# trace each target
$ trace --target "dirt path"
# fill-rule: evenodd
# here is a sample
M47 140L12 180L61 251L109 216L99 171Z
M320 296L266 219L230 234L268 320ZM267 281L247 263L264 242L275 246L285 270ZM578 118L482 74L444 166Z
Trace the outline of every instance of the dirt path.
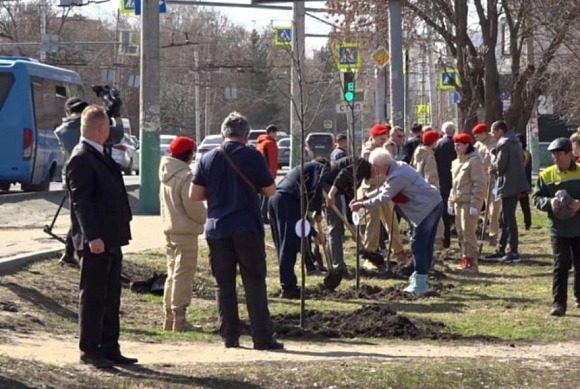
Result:
M541 344L543 345L499 345L481 344L465 345L410 342L396 342L375 345L369 344L286 342L286 350L279 352L264 352L252 350L250 339L243 339L241 349L225 349L220 343L152 343L129 341L122 341L123 352L130 356L138 357L143 365L157 364L192 365L199 363L233 363L271 361L306 361L357 358L371 358L387 360L395 360L421 358L476 358L485 357L503 359L525 359L541 361L551 357L580 357L580 343L576 342ZM36 333L29 335L16 335L6 332L1 332L5 337L0 345L0 354L19 359L29 359L60 366L78 363L77 339L70 337L58 337L43 333Z

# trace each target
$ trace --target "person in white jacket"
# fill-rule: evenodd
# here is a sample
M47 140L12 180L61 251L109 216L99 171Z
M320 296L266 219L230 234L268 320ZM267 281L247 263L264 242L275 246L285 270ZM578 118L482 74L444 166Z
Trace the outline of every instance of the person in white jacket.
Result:
M189 166L193 159L194 141L186 137L178 137L171 142L169 148L170 156L162 158L159 172L161 213L166 242L168 276L166 280L163 299L165 312L164 331L193 331L201 328L186 322L186 309L190 304L192 296L192 283L196 271L198 250L198 235L203 234L207 213L203 202L189 200L189 188L193 176Z

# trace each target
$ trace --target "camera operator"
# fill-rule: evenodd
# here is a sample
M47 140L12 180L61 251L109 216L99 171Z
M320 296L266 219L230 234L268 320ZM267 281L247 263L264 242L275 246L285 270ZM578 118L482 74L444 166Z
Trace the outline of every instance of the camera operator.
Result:
M62 169L63 179L62 181L64 186L66 167L73 149L79 142L80 137L81 117L82 112L89 105L84 101L77 97L71 97L66 101L64 109L65 115L61 125L55 131L55 135L58 140L64 155L65 162ZM68 264L78 266L78 263L74 257L74 246L72 240L71 231L70 226L66 236L65 247L65 252L59 261L59 264Z

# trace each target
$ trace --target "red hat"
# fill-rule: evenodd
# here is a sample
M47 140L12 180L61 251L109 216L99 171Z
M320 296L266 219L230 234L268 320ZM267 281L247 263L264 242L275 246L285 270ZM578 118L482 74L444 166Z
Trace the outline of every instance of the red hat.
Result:
M457 143L461 143L470 144L472 143L472 139L471 136L465 133L461 133L463 134L458 134L453 137L454 142Z
M488 131L486 124L482 123L479 123L473 127L472 132L474 134L485 133L489 132Z
M388 135L388 131L387 126L386 126L383 124L377 124L371 128L370 133L371 136L376 137L374 136Z
M179 155L189 151L193 151L195 144L192 138L186 137L181 136L174 139L169 145L168 149L171 155Z
M438 140L439 136L438 132L433 130L425 131L422 135L422 142L423 144L428 146L433 144L434 143Z

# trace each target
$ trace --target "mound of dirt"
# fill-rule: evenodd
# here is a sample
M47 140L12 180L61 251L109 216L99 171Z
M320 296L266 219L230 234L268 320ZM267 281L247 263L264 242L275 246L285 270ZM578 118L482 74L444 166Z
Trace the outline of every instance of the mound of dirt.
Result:
M407 280L411 276L414 271L414 264L404 265L398 264L394 262L390 262L390 267L389 271L386 271L386 267L382 266L376 270L371 270L361 267L360 270L360 275L362 278L377 279L402 279ZM436 269L431 269L429 272L429 280L442 280L447 278L444 272ZM355 268L349 269L352 274L355 274Z
M399 315L385 304L374 304L364 306L353 312L322 312L311 310L306 310L305 329L299 327L300 314L280 314L272 317L274 324L275 332L282 338L354 338L363 337L386 338L419 339L423 338L436 339L446 335L441 333L445 327L443 323L411 321L408 317Z
M427 297L439 297L443 291L453 288L453 284L434 283L429 284L430 292L421 296L409 293L403 291L407 284L400 284L385 288L379 286L362 284L357 292L354 286L345 289L330 291L320 284L315 288L306 288L306 297L316 299L338 299L342 300L359 299L381 300L392 301L412 301Z

